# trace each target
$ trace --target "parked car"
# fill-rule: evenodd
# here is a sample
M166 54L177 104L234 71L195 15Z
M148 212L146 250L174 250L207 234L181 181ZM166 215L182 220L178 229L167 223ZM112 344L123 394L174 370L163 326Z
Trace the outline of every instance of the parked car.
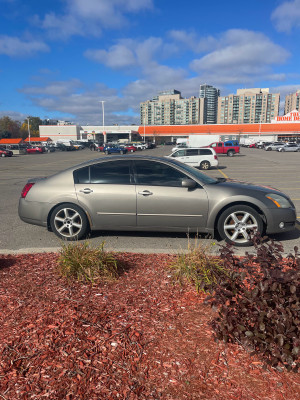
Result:
M28 223L45 227L51 230L59 237L66 240L82 239L92 230L134 231L201 232L223 239L237 246L251 245L251 233L256 230L263 235L289 231L295 229L296 217L295 207L290 198L279 190L264 186L254 185L223 178L215 179L190 166L171 158L129 155L125 156L116 155L91 160L45 178L33 178L26 183L20 197L18 211L21 220Z
M126 148L128 152L136 152L137 150L137 149L134 145L130 144L125 144L123 145L125 149Z
M230 143L226 143L219 141L221 142L214 142L207 146L205 147L208 147L213 148L218 155L221 154L227 155L227 156L231 157L240 152L240 146L238 145L233 145Z
M3 147L0 147L0 156L3 157L11 157L13 156L13 152L12 151L7 149Z
M300 145L299 145L296 143L287 143L282 146L283 147L279 147L278 146L277 151L282 152L300 152Z
M257 148L257 144L255 143L250 144L248 147L251 148Z
M45 152L45 150L44 146L30 146L26 148L27 155L28 154L40 154Z
M49 152L55 152L55 146L53 145L46 145L48 146L43 146L45 150L45 152L51 153Z
M156 144L152 142L147 142L147 147L148 149L152 149L156 148Z
M133 144L137 149L138 150L143 150L147 149L147 144L145 143L138 142L134 142Z
M76 150L81 150L85 148L85 146L79 141L72 141L72 145L74 146Z
M280 142L273 142L273 143L265 145L264 149L267 151L277 150L279 148L284 146L284 143Z
M129 151L127 149L122 146L114 144L107 146L104 147L104 153L108 155L108 154L117 153L121 154L125 154Z
M213 149L209 148L188 148L184 149L179 149L172 153L167 157L173 158L184 163L195 167L199 167L200 169L207 170L213 167L217 167L219 163L216 153Z

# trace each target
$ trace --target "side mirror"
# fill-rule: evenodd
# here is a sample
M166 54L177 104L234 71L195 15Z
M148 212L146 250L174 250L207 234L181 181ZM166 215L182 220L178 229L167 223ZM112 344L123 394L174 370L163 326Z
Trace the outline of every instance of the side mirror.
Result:
M196 187L197 183L193 180L188 178L184 178L182 181L182 187L189 188L187 189L192 189Z

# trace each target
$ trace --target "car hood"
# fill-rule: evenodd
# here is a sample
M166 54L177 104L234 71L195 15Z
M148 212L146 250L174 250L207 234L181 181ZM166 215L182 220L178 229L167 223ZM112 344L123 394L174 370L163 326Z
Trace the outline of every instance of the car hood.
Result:
M219 181L218 186L221 186L225 188L235 189L238 191L242 191L246 189L251 190L265 192L263 193L277 192L281 194L284 194L280 190L270 186L261 185L257 185L252 183L241 181L230 179L228 179L223 181Z

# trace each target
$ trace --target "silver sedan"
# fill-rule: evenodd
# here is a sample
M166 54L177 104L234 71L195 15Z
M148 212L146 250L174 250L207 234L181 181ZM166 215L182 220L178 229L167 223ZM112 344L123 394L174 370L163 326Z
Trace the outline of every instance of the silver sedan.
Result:
M23 189L19 203L19 216L25 222L46 227L62 239L75 240L83 238L92 230L203 232L225 240L237 246L249 246L251 233L255 231L268 234L288 231L295 228L296 214L294 205L287 195L273 188L224 179L216 179L209 177L195 168L172 159L147 156L138 156L132 155L122 156L118 155L89 161L48 177L29 180Z
M277 151L282 152L300 152L300 145L296 143L288 143L284 145L283 146L278 148Z

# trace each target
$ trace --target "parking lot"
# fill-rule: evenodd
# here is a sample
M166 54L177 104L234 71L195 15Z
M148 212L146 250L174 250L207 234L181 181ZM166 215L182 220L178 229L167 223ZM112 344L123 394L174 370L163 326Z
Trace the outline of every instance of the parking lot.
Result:
M44 228L27 224L21 221L18 216L18 203L21 192L28 178L47 176L73 165L92 159L106 156L100 153L86 149L73 152L63 152L59 151L51 153L23 155L0 159L0 169L1 173L0 186L1 199L0 206L1 231L0 238L0 252L54 251L61 246L61 242L55 235ZM215 177L225 177L278 188L288 194L294 202L297 212L297 229L292 232L271 237L282 242L287 253L293 250L294 246L299 246L300 228L300 178L299 173L300 153L280 153L276 151L268 152L260 149L250 148L241 148L241 154L233 157L219 156L219 169L211 169L205 173ZM177 252L188 248L189 241L194 242L194 237L188 238L186 234L107 232L92 232L90 240L91 244L96 246L105 240L105 248L117 251L156 252ZM143 150L143 154L162 156L170 154L172 146L160 146L155 149ZM213 248L217 249L222 242L217 242L211 239L199 238L196 240L205 246L211 243L218 243ZM236 253L243 253L250 250L249 248L238 249Z

